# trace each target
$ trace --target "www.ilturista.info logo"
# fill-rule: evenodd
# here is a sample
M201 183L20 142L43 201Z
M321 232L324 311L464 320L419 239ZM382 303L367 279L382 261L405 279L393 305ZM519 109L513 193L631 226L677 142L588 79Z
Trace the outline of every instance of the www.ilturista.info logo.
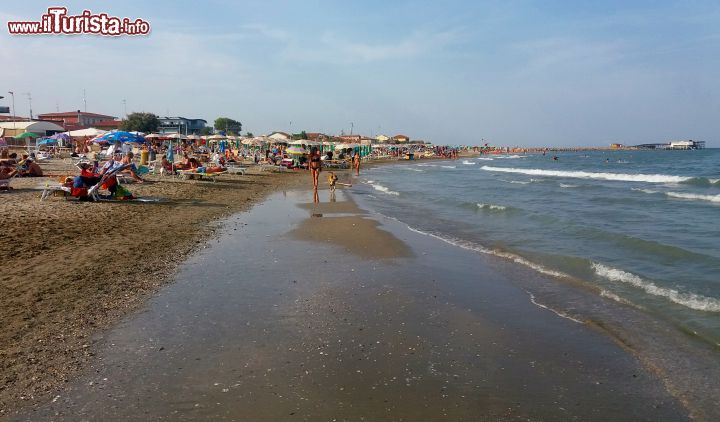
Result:
M81 14L68 16L66 7L50 7L39 21L9 21L7 25L10 35L45 35L49 34L68 35L87 34L105 36L119 36L128 35L133 36L150 34L150 23L142 19L134 19L115 17L104 13L94 14L89 10L84 10Z

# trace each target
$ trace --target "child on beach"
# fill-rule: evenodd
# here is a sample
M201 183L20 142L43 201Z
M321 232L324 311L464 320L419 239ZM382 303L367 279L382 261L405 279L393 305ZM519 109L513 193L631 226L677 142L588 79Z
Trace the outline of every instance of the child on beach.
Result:
M334 174L334 172L329 172L327 177L331 192L335 192L336 188L336 184L338 179L337 175Z

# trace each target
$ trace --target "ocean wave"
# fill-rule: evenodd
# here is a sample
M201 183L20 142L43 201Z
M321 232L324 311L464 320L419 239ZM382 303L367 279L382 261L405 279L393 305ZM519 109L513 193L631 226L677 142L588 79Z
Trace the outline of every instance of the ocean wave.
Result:
M720 299L689 293L679 292L678 290L659 286L634 274L610 267L604 265L599 263L593 263L592 267L597 275L611 281L620 282L634 286L643 290L648 294L665 298L677 304L696 310L710 312L720 312Z
M450 169L454 169L457 167L455 166L446 165L442 165L439 167Z
M425 172L424 170L415 168L411 166L401 166L402 169L410 171L421 172Z
M532 183L529 181L519 181L513 180L499 179L500 181L512 184L522 184L524 185Z
M541 265L528 260L518 255L503 251L491 249L485 247L474 243L459 239L442 236L416 229L410 226L406 226L410 231L440 240L448 244L472 251L495 256L509 260L532 269L539 273L559 278L572 279L570 275L547 268Z
M437 165L433 164L416 164L416 166L425 167L437 167Z
M531 303L539 307L550 311L563 318L568 319L579 324L583 324L583 322L568 315L562 312L558 311L543 304L538 302L535 297L532 293L526 290L530 298Z
M490 204L480 203L476 203L477 207L481 209L485 209L499 211L503 211L507 210L507 207L505 206Z
M637 191L649 194L653 194L662 193L660 192L655 190L639 188L633 188L630 190Z
M646 182L651 183L679 183L689 180L690 177L656 174L633 174L611 173L603 173L579 171L546 170L538 169L508 168L501 167L481 166L482 170L498 172L513 173L540 176L546 176L570 178L590 179L616 181Z
M495 158L485 157L478 157L475 159L479 160L488 161L493 161L494 159Z
M704 177L692 177L679 183L686 184L695 186L706 187L720 187L720 180L716 179L711 179Z
M372 183L369 181L367 182L376 190L382 192L386 194L398 196L401 195L397 192L393 191L386 187L379 184Z
M665 192L666 195L670 197L682 199L695 200L707 201L715 203L720 203L720 194L716 195L706 195L686 193L672 192Z
M462 164L467 165L475 165L478 163L471 162L467 160L463 160Z
M663 192L654 190L633 188L632 190L641 192L649 194L663 194L669 197L681 199L692 200L706 201L716 203L720 203L720 194L714 195L708 195L688 193L676 192L669 191L667 192Z
M524 158L527 156L521 155L508 155L504 156L496 156L496 158L505 159L513 159Z
M577 185L565 184L561 183L558 185L562 188L575 188L579 186Z

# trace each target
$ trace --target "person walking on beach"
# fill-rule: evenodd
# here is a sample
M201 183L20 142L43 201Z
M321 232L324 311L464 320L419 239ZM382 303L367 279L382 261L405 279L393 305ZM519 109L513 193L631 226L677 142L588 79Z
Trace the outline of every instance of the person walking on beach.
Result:
M309 167L313 181L313 185L315 192L318 189L319 177L321 170L322 165L321 161L321 157L319 151L317 147L312 147L310 154L309 161Z
M352 165L356 172L356 176L359 176L360 166L360 156L359 152L356 152L353 157L352 160Z

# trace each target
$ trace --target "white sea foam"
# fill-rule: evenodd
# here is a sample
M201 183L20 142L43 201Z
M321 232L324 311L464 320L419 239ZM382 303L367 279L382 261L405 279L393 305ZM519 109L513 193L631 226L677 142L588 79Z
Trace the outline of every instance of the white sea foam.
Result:
M456 166L444 165L440 166L443 168L454 169L456 168Z
M512 168L481 166L482 169L488 171L524 174L538 176L546 176L570 178L591 179L617 181L645 182L652 183L679 183L692 179L689 177L668 175L656 174L634 174L606 173L575 171L548 170L536 169Z
M676 192L668 191L670 192L662 192L654 190L634 188L631 190L643 192L649 194L653 194L662 193L669 197L681 199L692 200L706 201L716 203L720 203L720 194L716 195L708 195L688 193Z
M647 293L651 295L663 297L677 304L696 310L711 312L720 312L720 299L690 293L680 292L675 289L658 286L652 282L644 279L634 274L610 267L597 263L593 263L592 266L596 274L610 281L626 283L643 290Z
M643 192L649 194L654 194L659 193L659 191L647 189L639 188L633 188L630 190Z
M381 192L386 193L384 194L394 195L398 196L400 194L397 192L393 191L386 187L379 184L375 184L369 182L374 189Z
M499 179L502 181L507 183L516 184L522 184L524 185L529 184L532 182L526 181L519 181L511 180Z
M437 167L437 165L433 164L416 164L416 166L425 167Z
M467 160L464 160L462 163L462 164L467 165L475 165L478 163L471 162Z
M575 188L579 186L577 185L565 184L561 183L560 182L560 187L563 188Z
M551 276L561 278L570 278L572 277L564 273L549 269L528 260L520 256L510 253L486 248L486 247L469 242L460 239L448 238L423 231L407 226L410 231L438 239L444 242L464 249L495 256L507 259L530 268L540 273Z
M500 156L496 156L496 158L505 159L511 159L524 158L527 156L515 155L498 155Z
M479 160L488 161L492 161L495 159L488 157L478 157L475 159Z
M706 195L686 193L672 192L666 192L665 194L670 197L683 199L707 201L715 203L720 203L720 194L716 195Z
M415 168L411 166L404 166L400 167L402 168L409 171L421 172L425 172L424 170Z
M539 307L550 311L563 318L568 319L579 324L583 324L583 322L568 315L562 312L558 311L543 304L538 302L535 297L532 293L526 290L526 292L530 297L530 302Z
M478 208L483 209L495 210L502 211L507 209L507 207L499 205L481 203L477 203Z

